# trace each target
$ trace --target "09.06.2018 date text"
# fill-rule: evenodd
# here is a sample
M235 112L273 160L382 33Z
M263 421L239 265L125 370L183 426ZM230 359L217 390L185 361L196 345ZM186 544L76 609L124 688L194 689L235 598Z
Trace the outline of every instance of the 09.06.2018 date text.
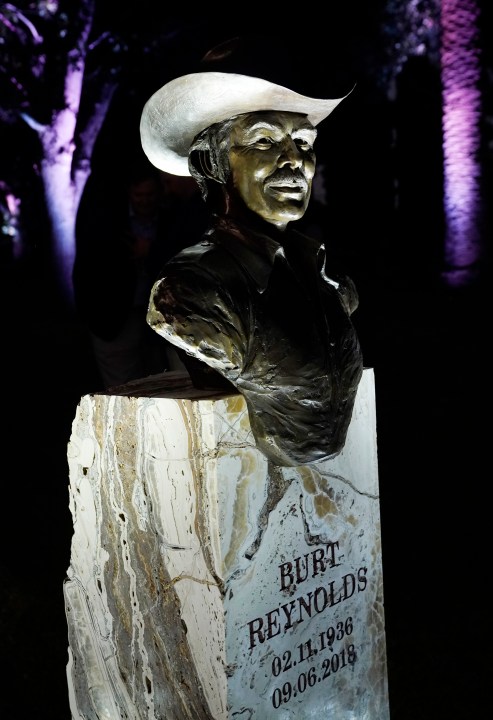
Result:
M332 651L331 655L325 658L318 667L313 665L306 671L300 673L294 682L286 681L272 692L272 705L276 709L324 680L346 667L354 665L358 656L355 647L352 643L333 653L333 642L340 641L352 634L353 630L352 617L348 617L344 623L340 622L321 633L315 638L302 643L297 646L298 653L286 650L281 657L275 656L272 662L272 675L277 678L281 673L291 670L298 664L307 660L326 650Z

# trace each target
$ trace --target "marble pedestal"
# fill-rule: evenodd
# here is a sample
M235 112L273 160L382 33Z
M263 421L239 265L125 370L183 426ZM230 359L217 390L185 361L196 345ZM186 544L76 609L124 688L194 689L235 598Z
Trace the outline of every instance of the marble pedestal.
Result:
M185 720L283 720L288 719L389 720L388 703L373 370L364 370L344 451L337 458L314 465L289 468L271 467L254 445L243 396L206 395L185 386L183 377L170 373L167 387L153 379L126 386L121 394L86 395L78 405L68 448L70 504L74 527L70 565L64 587L69 639L68 683L72 720Z

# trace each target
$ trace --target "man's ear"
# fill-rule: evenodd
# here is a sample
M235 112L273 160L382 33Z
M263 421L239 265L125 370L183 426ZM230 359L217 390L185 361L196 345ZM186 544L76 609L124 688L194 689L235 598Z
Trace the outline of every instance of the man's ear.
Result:
M197 172L205 178L214 180L217 182L218 180L214 172L209 150L193 150L190 156L190 161Z

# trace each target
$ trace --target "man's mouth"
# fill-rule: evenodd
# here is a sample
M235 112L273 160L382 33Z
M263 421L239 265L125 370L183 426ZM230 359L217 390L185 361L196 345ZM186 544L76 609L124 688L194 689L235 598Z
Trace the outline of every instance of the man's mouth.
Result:
M296 178L296 179L289 180L285 179L273 180L267 183L267 189L275 195L281 195L288 198L299 199L300 197L305 195L308 189L308 185L305 180Z

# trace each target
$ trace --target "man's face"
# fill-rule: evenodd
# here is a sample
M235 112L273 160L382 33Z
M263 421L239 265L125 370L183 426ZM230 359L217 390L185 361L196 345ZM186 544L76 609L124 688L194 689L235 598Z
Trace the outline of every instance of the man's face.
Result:
M231 131L229 158L233 185L249 209L259 215L266 221L284 230L288 222L299 219L304 215L310 198L312 181L314 175L316 160L313 148L317 131L304 115L290 112L260 111L239 116L234 122Z

